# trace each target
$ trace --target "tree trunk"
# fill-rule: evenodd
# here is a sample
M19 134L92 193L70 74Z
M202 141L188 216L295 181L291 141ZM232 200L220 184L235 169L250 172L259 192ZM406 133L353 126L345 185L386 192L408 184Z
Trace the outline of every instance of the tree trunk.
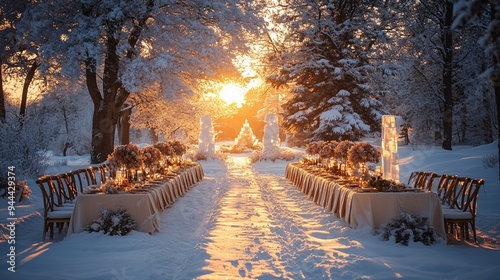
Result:
M498 44L499 38L498 39L499 32L492 31L490 41L497 47L493 51L492 59L493 63L493 77L492 79L494 87L496 108L497 118L497 142L498 156L499 180L500 178L500 117L500 65L499 67L500 59L500 45ZM494 21L498 22L500 19L500 11L497 11L497 7L495 2L491 0L490 5L491 13L491 21L494 22Z
M90 94L94 104L93 120L92 125L92 138L91 161L94 164L101 163L107 160L107 156L114 151L114 138L116 126L119 119L121 105L122 105L126 98L121 101L119 90L120 86L118 79L119 59L117 53L118 40L114 35L112 27L108 34L106 44L106 55L104 64L103 83L103 94L100 93L97 83L95 61L87 61L87 67L86 71L87 85Z
M496 69L497 73L497 78L494 78L494 83L495 99L497 115L497 123L500 124L500 80L498 76L500 71L500 69ZM497 137L498 154L499 164L498 162L499 170L499 180L500 178L500 141L498 138L500 138L500 125L498 125L497 132L498 137ZM498 63L496 59L494 59L495 65Z
M452 79L453 69L452 71L453 63L453 50L452 31L451 26L453 22L453 2L448 0L445 4L445 18L444 25L443 46L444 50L443 53L444 57L443 76L444 109L443 124L443 139L442 148L446 150L452 150L453 119L453 94L452 89L453 83Z
M1 60L0 63L0 123L1 123L5 122L6 116L5 98L5 94L3 88L3 74L2 76L3 68L3 64Z
M111 21L106 24L106 38L105 47L106 51L105 56L102 83L103 90L102 95L99 89L97 81L96 62L93 58L89 58L86 62L86 74L87 86L94 105L92 136L91 163L95 164L103 162L107 160L107 156L114 151L114 139L116 127L119 120L121 108L127 99L130 93L124 89L119 81L119 68L120 60L117 49L120 38L117 34L119 34L123 27L120 22L115 22ZM142 31L155 5L155 1L149 0L147 4L147 10L143 17L134 22L134 25L127 40L130 47L126 54L127 58L132 58L134 54L134 48L140 37Z
M157 143L159 140L158 134L157 134L155 129L153 128L151 128L149 129L150 133L151 139L153 143Z
M25 79L23 87L21 100L20 111L20 116L23 117L26 115L26 110L27 98L30 84L31 84L35 75L36 71L39 66L39 64L35 61L34 61L29 70Z
M114 104L113 103L109 104L103 104L104 106L102 108L98 107L94 107L93 119L92 126L92 139L91 162L94 164L101 163L107 160L107 156L113 153L114 149L114 140L116 124L118 120L119 112L114 111Z
M132 107L126 105L126 108L121 110L120 127L120 131L119 129L120 135L120 141L121 145L125 145L129 143L130 143L130 119L132 111Z

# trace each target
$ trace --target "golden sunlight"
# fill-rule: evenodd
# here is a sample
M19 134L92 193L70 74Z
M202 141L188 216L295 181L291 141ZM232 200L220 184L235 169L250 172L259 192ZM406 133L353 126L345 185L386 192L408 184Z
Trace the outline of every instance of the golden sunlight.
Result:
M229 83L224 86L223 87L219 94L222 99L228 104L236 103L237 107L240 108L245 101L245 93L244 89L233 83Z

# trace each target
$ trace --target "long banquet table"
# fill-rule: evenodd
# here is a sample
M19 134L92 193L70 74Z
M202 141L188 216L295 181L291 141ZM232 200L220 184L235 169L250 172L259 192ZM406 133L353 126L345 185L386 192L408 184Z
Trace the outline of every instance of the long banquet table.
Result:
M297 188L309 197L316 203L324 207L344 220L350 227L355 228L369 226L374 229L378 229L384 224L397 217L401 210L423 217L427 217L429 224L433 226L437 234L443 238L446 238L444 223L440 200L436 193L430 192L421 192L417 190L404 192L360 192L355 188L349 187L340 180L331 175L324 173L319 169L312 166L304 165L297 163L289 163L286 168L285 177L291 181Z
M138 226L138 231L152 233L159 232L160 228L159 224L161 212L172 204L175 200L186 192L197 182L203 179L204 174L201 165L194 163L191 165L181 169L169 175L164 176L162 180L153 181L143 187L133 191L115 194L82 194L77 196L71 219L69 225L67 235L83 231L90 223L100 217L102 208L115 209L120 206L125 208L136 222Z

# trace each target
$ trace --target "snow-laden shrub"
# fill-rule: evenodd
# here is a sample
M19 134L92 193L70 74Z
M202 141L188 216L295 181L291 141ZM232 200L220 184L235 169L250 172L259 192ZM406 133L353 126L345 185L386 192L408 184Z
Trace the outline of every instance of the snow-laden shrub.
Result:
M101 232L111 236L118 235L122 236L126 235L133 230L137 230L137 225L136 223L126 209L122 207L119 207L115 210L104 208L100 209L101 215L98 219L90 223L84 230L91 232Z
M482 159L482 164L485 169L492 168L496 167L496 166L498 163L498 155L496 154L492 154L490 155L485 155Z
M302 157L303 156L303 152L284 147L280 147L277 149L273 150L273 153L264 153L263 150L255 150L250 158L250 162L254 163L258 161L274 161L278 160L291 161L296 160Z
M209 156L208 157L208 153L207 151L203 151L197 150L198 151L194 152L194 156L193 156L195 160L207 160Z
M0 124L0 170L8 170L7 167L14 167L9 169L15 174L16 179L22 180L28 177L35 177L41 174L46 166L48 157L47 146L53 138L53 129L45 123L44 117L32 117L20 119L16 118L8 119L3 123ZM1 188L7 188L7 171L0 173L0 184Z
M225 161L227 158L227 154L221 150L217 150L211 155L208 154L208 152L196 150L189 150L185 155L185 157L194 161L207 160L216 160Z
M396 243L400 243L403 245L408 246L410 241L418 242L422 242L423 244L428 246L436 243L437 236L433 227L427 224L428 217L421 217L401 210L398 216L381 228L381 234L383 239L387 241L394 237Z

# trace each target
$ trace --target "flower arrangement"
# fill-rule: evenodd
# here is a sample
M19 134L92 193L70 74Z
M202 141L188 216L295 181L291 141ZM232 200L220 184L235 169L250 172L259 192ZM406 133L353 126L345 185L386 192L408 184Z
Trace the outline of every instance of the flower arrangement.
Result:
M381 155L380 151L368 143L366 142L358 142L351 147L348 151L348 163L353 170L355 175L356 174L361 178L365 180L369 180L370 178L369 172L367 164L368 162L373 163L378 163Z
M341 164L337 167L343 177L347 175L347 165L348 161L347 158L349 149L354 145L353 141L345 140L337 144L334 150L334 158Z
M126 235L132 231L137 230L138 226L135 221L127 210L123 207L119 206L116 210L104 208L100 209L101 215L99 218L91 222L84 230L90 232L101 232L107 235L113 236L116 235L122 236Z
M367 142L358 142L351 147L348 151L348 161L354 166L370 162L373 163L378 163L381 155L380 151Z
M168 143L172 148L174 151L174 155L179 156L185 155L183 154L186 153L188 147L179 141L177 140L170 140Z
M411 241L416 242L421 242L427 246L437 243L437 235L434 228L428 224L429 218L420 216L400 210L399 215L390 222L384 225L381 229L379 234L382 236L383 240L387 241L393 239L395 243L399 243L407 247Z
M105 194L118 194L119 190L119 186L112 183L110 184L108 184L104 185L102 189Z
M143 163L141 156L141 152L138 146L132 143L126 145L116 146L113 153L107 158L113 166L124 166L130 169L137 169L141 167Z
M147 146L141 149L141 157L143 162L146 167L150 167L156 165L160 162L162 155L161 151L153 146Z
M320 152L323 145L324 141L313 141L315 142L311 142L307 144L306 145L306 153L310 155L318 155Z
M397 192L405 188L405 186L401 183L396 182L392 180L389 180L383 179L379 177L371 177L371 178L368 182L368 186L374 188L375 188L380 192Z
M324 141L322 145L319 152L320 157L326 159L333 158L334 156L335 147L338 145L338 142L334 141Z
M348 140L345 140L337 144L334 150L334 156L342 162L347 162L348 154L349 149L355 144L353 142Z
M174 155L174 151L173 147L166 142L158 142L154 144L153 143L153 147L157 148L164 156L172 156Z

